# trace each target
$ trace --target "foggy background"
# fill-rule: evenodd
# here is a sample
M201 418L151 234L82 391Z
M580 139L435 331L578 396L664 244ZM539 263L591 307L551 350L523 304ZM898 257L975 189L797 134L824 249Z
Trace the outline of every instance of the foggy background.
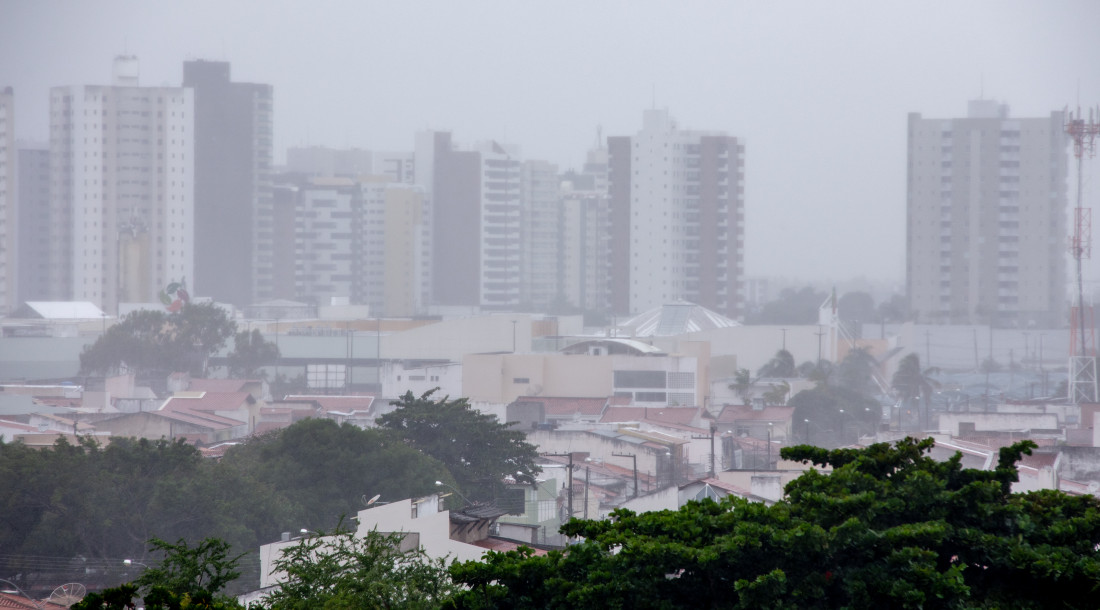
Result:
M111 58L126 51L140 57L141 85L181 85L183 60L200 58L231 61L233 82L269 83L275 87L275 163L283 163L287 146L317 145L409 151L416 131L429 128L451 130L461 143L494 138L519 144L525 159L547 159L563 169L580 166L601 125L603 136L635 134L646 106L667 107L683 128L723 130L746 139L746 275L821 281L859 276L905 283L906 113L919 112L926 118L965 117L967 100L981 95L1008 103L1014 117L1044 116L1067 105L1100 103L1100 2L735 2L395 2L316 1L311 3L195 1L174 3L0 1L0 84L15 87L17 138L43 141L48 138L49 86L110 83ZM1086 206L1096 206L1097 161L1086 169ZM1070 207L1074 206L1075 173L1070 170ZM1086 274L1094 283L1099 277L1086 261Z

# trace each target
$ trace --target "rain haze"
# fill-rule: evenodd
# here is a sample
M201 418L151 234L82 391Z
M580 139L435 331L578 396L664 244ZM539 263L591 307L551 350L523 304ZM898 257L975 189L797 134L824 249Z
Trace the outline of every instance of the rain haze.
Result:
M821 281L863 276L902 284L905 270L906 116L910 111L934 118L965 116L967 101L981 96L1008 104L1014 117L1040 117L1069 105L1094 106L1100 99L1100 39L1094 31L1100 12L1097 2L796 2L746 3L572 2L532 3L220 2L154 3L113 1L89 3L7 1L0 22L0 83L15 88L17 138L42 141L48 138L49 86L110 83L111 58L125 52L139 57L142 85L179 85L185 59L230 61L233 81L273 84L276 163L283 161L286 147L312 145L388 150L410 150L416 131L446 129L462 142L492 139L518 144L525 159L547 159L563 169L580 166L598 136L636 134L645 107L667 108L683 128L723 131L745 139L745 275ZM1097 178L1087 178L1086 205L1095 205Z

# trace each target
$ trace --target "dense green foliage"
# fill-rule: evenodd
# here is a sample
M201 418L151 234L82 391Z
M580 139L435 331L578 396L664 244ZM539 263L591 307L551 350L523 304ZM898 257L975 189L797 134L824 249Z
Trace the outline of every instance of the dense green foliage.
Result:
M562 531L583 541L564 550L537 557L529 550L489 554L487 561L456 564L450 570L455 581L470 587L449 602L454 608L682 608L1001 608L1094 607L1100 581L1100 502L1091 496L1073 497L1053 490L1013 495L1009 487L1017 478L1015 462L1034 445L1029 440L1001 450L999 465L992 471L962 469L959 456L940 463L925 455L933 441L907 439L896 444L830 451L808 446L783 449L783 457L834 468L829 476L812 470L787 486L788 498L771 506L728 497L721 502L692 502L679 510L639 514L618 509L608 521L570 521Z
M130 313L80 354L81 374L113 374L125 367L141 375L185 371L197 376L204 376L207 358L225 345L226 340L236 332L236 325L223 309L212 303L199 304L187 303L178 313L150 310L141 310Z
M305 420L288 428L252 440L229 450L220 461L206 459L193 447L181 442L115 439L105 448L88 439L76 447L60 439L51 451L31 449L19 443L0 444L0 481L4 481L6 493L0 494L0 570L6 574L20 574L24 585L36 579L52 583L70 581L63 563L66 559L80 557L100 565L121 565L120 558L129 557L149 564L145 542L153 537L192 541L215 536L239 550L254 554L260 545L279 538L280 532L332 527L344 515L351 515L363 507L361 496L381 493L384 498L395 499L432 493L435 480L454 481L440 463L377 430L366 430L325 420ZM54 558L55 573L28 572L29 556ZM258 567L254 558L244 563L245 577L239 588L255 587Z
M494 416L483 414L473 409L465 398L452 400L446 397L434 401L431 396L434 391L430 391L418 397L408 392L396 402L397 409L380 417L378 421L380 426L397 434L411 447L442 462L467 496L474 498L491 498L498 489L504 477L519 475L523 478L528 478L540 471L536 464L537 448L525 441L525 434L502 423Z
M150 552L164 554L158 567L146 567L136 581L92 593L72 606L75 610L125 610L134 608L133 599L142 596L146 610L182 610L186 608L207 608L213 610L232 610L242 608L234 599L220 594L225 587L240 575L237 565L242 555L230 557L230 546L222 540L207 538L193 547L181 540L174 544L152 538Z
M227 356L227 361L230 377L236 377L252 378L257 376L261 367L275 364L280 356L280 350L276 344L265 339L259 329L252 329L251 332L247 331L237 332L234 336L234 348Z
M263 598L262 609L279 610L404 608L409 609L434 608L458 590L448 575L445 559L428 557L420 547L402 551L403 535L399 533L384 534L374 530L359 538L352 532L339 531L327 536L321 534L303 538L296 545L285 548L274 564L275 570L283 574L280 588Z
M842 387L819 385L811 389L801 391L788 401L787 405L794 408L792 427L795 438L809 444L827 447L834 447L855 442L859 434L867 434L875 430L879 423L882 411L877 401L864 394Z

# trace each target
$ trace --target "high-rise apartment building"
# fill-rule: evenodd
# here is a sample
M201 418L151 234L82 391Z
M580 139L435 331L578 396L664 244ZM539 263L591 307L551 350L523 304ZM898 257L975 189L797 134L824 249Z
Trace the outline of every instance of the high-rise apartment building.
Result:
M497 142L482 143L470 150L457 150L447 132L426 132L418 135L415 156L416 183L424 187L431 200L431 300L434 305L471 307L487 310L514 310L519 306L521 295L521 163L515 151Z
M114 61L114 84L110 86L72 86L51 88L50 106L50 228L50 270L51 298L62 300L88 300L109 312L117 311L118 302L152 302L169 282L194 281L194 169L195 165L194 102L192 90L179 87L139 87L137 58L123 55Z
M273 148L273 90L270 85L231 82L229 62L198 60L183 63L183 86L194 91L195 165L194 169L195 259L194 293L241 307L273 297L275 249L271 172Z
M16 291L18 302L49 300L50 206L50 151L45 143L38 144L22 143L16 146L16 198L17 250Z
M989 100L970 101L967 118L927 119L913 112L908 119L907 286L911 313L919 322L953 324L991 324L997 326L1059 326L1066 320L1067 144L1061 111L1039 118L1009 118L1008 107Z
M527 160L521 164L521 232L522 282L521 301L523 308L535 311L547 311L561 299L561 274L562 252L561 235L562 207L559 176L557 166L545 161Z
M17 236L15 194L15 181L16 149L14 141L14 96L12 87L0 88L0 316L14 310L19 305L15 302L17 291L18 271L16 266Z
M743 315L744 145L739 139L723 133L681 130L666 110L645 110L642 130L634 136L608 138L608 171L611 233L610 289L613 313L620 315L639 312L680 300L696 303L735 319Z
M314 177L298 190L295 237L295 299L326 305L335 298L347 298L351 303L369 305L373 314L392 316L411 316L421 312L426 281L423 276L425 257L422 224L425 213L423 190L413 185L391 182L386 177L378 176L356 180L344 177Z
M571 171L561 175L560 280L562 297L567 305L595 314L606 314L610 311L609 288L608 284L610 243L609 206L607 186L607 148L600 145L588 152L586 163L580 172Z

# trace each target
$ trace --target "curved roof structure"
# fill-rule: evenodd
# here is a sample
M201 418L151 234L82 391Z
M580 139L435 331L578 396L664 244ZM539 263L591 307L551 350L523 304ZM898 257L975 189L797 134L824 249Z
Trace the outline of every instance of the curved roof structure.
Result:
M740 326L740 323L696 304L684 301L670 304L666 304L638 315L619 326L633 328L633 337L661 336L672 336L723 328Z

